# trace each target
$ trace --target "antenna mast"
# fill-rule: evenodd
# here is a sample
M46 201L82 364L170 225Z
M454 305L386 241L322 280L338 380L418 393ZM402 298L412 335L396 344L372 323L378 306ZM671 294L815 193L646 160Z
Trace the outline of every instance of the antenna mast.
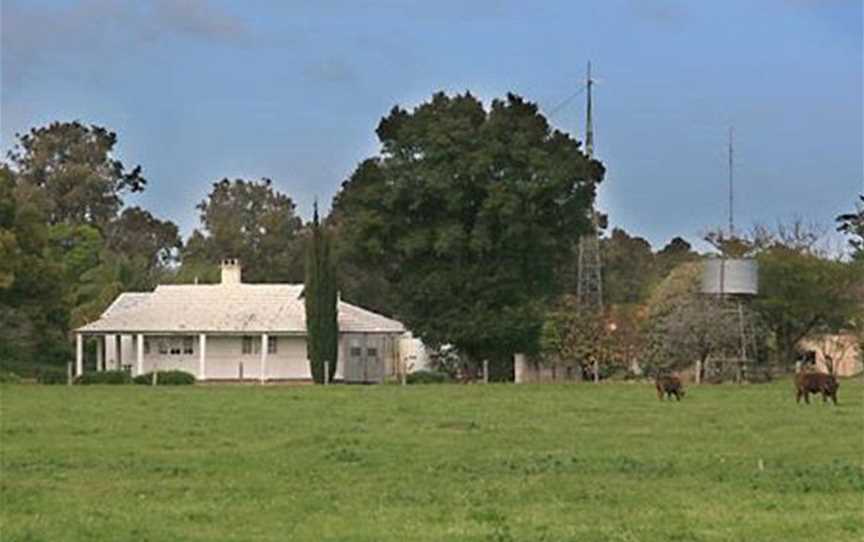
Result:
M600 226L597 212L592 204L591 215L591 232L580 237L578 248L577 273L577 303L584 309L600 312L603 308L602 287L602 272L599 243ZM592 92L593 80L591 76L591 64L589 61L588 65L586 85L587 93L586 116L585 151L588 160L593 159L594 147L594 140L592 110Z
M586 83L587 97L586 120L586 128L585 145L586 153L589 159L593 158L594 145L593 141L594 137L593 131L592 112L592 91L593 81L591 75L591 63L589 60L587 70L587 78Z
M730 237L734 237L734 201L733 197L734 191L734 163L733 159L734 155L734 126L730 126L729 132L728 153L728 165L729 187L729 207L728 211L729 215L729 231Z

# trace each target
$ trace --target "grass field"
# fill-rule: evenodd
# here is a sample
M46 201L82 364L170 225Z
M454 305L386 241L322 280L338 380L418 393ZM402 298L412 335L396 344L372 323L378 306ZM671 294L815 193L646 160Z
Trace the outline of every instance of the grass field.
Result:
M864 539L864 383L842 382L839 406L795 405L790 381L758 386L705 386L691 389L681 404L660 402L646 384L377 386L277 387L200 386L187 388L0 386L2 460L0 541L336 540L447 540L790 541L794 540L857 541Z

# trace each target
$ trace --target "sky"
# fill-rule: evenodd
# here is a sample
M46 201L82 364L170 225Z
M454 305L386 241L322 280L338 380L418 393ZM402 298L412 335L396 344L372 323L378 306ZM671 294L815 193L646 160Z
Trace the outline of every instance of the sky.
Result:
M735 221L739 228L800 218L830 225L837 214L852 211L857 193L864 191L862 82L862 1L858 0L750 0L715 2L672 0L543 1L379 1L2 0L0 15L0 150L13 147L16 134L58 120L103 125L118 133L118 156L129 166L140 164L149 183L146 192L126 199L178 224L186 236L199 224L195 206L220 178L272 179L276 188L292 197L307 220L316 196L324 208L360 161L379 152L374 128L393 106L414 107L437 91L473 93L487 102L513 91L550 112L581 87L589 59L597 82L594 94L595 155L608 167L598 203L613 225L647 238L657 249L677 235L696 243L703 233L727 222L728 132L735 126ZM585 103L581 95L550 117L553 125L583 139Z

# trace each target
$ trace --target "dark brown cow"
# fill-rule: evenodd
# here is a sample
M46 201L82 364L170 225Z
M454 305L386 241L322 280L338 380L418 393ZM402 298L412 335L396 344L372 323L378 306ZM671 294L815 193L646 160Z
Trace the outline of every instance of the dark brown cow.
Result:
M678 402L685 394L682 383L679 377L675 375L658 375L655 381L655 386L657 391L658 399L663 401L664 395L671 400L673 394Z
M837 392L839 385L834 375L825 373L807 372L802 372L797 374L795 379L796 393L796 402L799 403L803 395L805 403L809 404L809 395L812 393L817 394L821 394L824 402L830 397L836 406L837 402Z

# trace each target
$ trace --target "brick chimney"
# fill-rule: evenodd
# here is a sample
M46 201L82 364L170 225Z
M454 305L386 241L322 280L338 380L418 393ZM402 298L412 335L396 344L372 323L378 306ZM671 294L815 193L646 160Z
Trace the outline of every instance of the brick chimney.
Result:
M221 263L221 284L225 285L242 284L241 272L242 270L239 260L231 258L227 259L223 259Z

